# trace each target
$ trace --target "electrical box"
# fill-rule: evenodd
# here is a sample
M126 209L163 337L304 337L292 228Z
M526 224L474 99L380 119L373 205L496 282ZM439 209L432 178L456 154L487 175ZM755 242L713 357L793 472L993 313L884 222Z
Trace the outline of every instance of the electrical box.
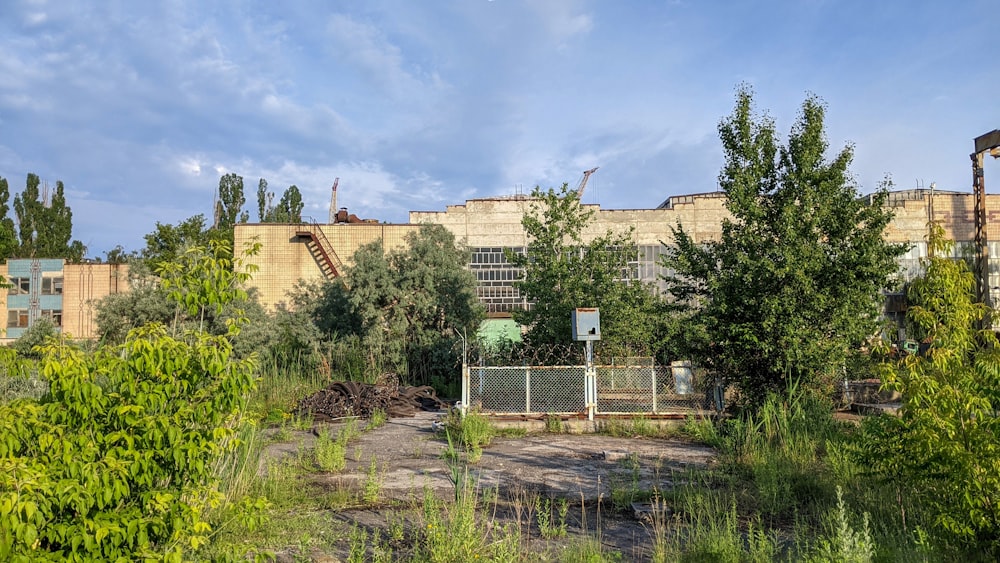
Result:
M599 308L578 308L571 312L572 336L575 341L597 341L601 340Z

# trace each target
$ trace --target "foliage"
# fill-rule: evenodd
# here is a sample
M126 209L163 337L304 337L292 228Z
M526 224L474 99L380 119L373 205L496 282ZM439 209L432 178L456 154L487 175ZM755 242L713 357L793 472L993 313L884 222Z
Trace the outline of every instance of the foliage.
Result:
M88 354L52 339L42 350L41 372L51 386L48 394L39 401L24 399L0 406L0 426L6 429L0 441L0 559L16 561L59 560L140 560L179 561L208 541L212 528L205 513L223 500L215 481L215 466L238 443L233 439L249 392L254 388L254 360L234 360L229 338L188 331L180 338L169 335L164 325L152 324L132 331L124 344ZM204 255L185 264L200 277L173 276L170 280L170 295L190 310L239 300L245 295L235 285L243 279L216 274L222 263ZM237 334L239 323L231 323L229 335ZM265 505L251 501L246 507Z
M257 193L259 222L264 223L297 223L302 222L301 213L304 205L299 189L294 184L285 190L276 206L272 204L274 193L267 191L267 181L261 177Z
M651 345L656 341L660 312L657 299L651 287L638 281L628 264L635 259L636 248L631 231L617 234L609 231L585 243L585 230L594 213L580 204L579 195L565 184L559 190L534 188L530 211L523 216L522 223L529 240L525 253L508 252L507 260L524 271L523 276L514 286L534 304L529 310L514 311L514 320L529 328L525 339L532 345L567 344L572 342L570 312L579 307L599 307L601 315L602 349L609 356L649 355Z
M464 268L468 261L467 252L456 245L453 235L440 225L426 225L406 236L407 247L386 252L380 240L363 246L354 255L346 275L347 283L336 281L320 285L299 284L291 295L295 310L309 315L327 339L357 338L364 352L366 367L377 374L387 370L408 375L411 382L427 385L435 376L450 380L456 378L458 358L454 351L457 343L467 334L474 333L484 315L476 297L474 276Z
M13 206L16 214L19 245L16 254L22 257L53 258L63 258L72 262L80 262L87 249L80 241L72 241L72 211L66 203L63 181L57 181L55 190L48 201L39 190L40 179L36 174L28 173L25 189L14 198ZM0 225L5 215L0 216ZM5 200L2 207L6 207Z
M10 198L8 181L4 178L0 176L0 260L5 260L15 256L19 245L16 227L13 219L8 216L10 209L8 203Z
M754 115L752 91L742 86L733 113L718 126L727 161L719 177L732 218L723 221L720 241L699 241L680 224L674 230L675 245L668 249L663 265L674 272L667 280L673 298L697 312L706 332L707 346L701 350L699 361L740 387L744 401L759 406L771 392L780 392L793 381L800 381L808 390L830 392L833 379L841 375L846 356L877 332L881 290L887 287L897 267L895 259L905 248L884 242L882 234L892 215L884 206L887 184L867 200L861 198L848 170L854 151L848 146L826 162L825 108L818 98L808 97L785 145L778 143L771 119Z
M221 232L228 232L230 236L234 226L238 223L246 223L249 217L248 213L241 210L246 202L244 191L243 177L234 173L230 173L220 176L218 195L214 212L215 216L213 227Z
M20 355L11 347L0 347L0 404L9 402L22 398L38 399L48 392L48 383L38 375L37 361L27 359Z
M12 346L18 355L27 358L37 358L38 354L35 348L45 343L45 341L57 335L57 330L51 319L43 317L35 320L29 328L16 340Z
M161 287L166 290L170 299L177 304L175 312L175 325L181 314L186 314L199 320L202 329L208 313L220 314L229 303L245 303L249 297L243 286L257 269L256 264L248 263L248 259L259 252L261 246L259 242L250 242L240 255L234 257L232 247L223 241L210 240L206 247L196 246L189 248L174 261L162 264L157 271L161 281ZM246 320L242 310L238 310L228 323L232 333L237 335L239 322Z
M975 278L964 261L948 259L951 242L944 240L941 225L933 224L928 242L930 258L925 260L925 275L911 283L907 295L910 305L906 315L912 335L928 346L926 352L908 355L883 365L883 386L901 393L903 400L899 418L879 417L866 424L864 457L871 461L874 472L886 480L904 484L931 510L939 533L957 542L997 555L1000 551L1000 439L1000 347L994 332L977 328L981 320L988 317L989 309L974 299Z
M189 248L207 244L210 237L206 229L206 220L204 215L198 214L182 221L176 225L156 223L154 231L144 236L145 246L140 255L152 272L160 268L162 264L173 262Z

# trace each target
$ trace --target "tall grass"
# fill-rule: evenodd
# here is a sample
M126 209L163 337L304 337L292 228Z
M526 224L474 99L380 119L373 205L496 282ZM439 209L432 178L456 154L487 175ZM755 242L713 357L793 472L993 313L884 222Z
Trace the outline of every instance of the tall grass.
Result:
M275 360L261 366L257 392L251 399L249 410L256 417L272 422L278 422L283 420L294 411L297 401L330 384L330 377L304 363L295 363L285 366Z

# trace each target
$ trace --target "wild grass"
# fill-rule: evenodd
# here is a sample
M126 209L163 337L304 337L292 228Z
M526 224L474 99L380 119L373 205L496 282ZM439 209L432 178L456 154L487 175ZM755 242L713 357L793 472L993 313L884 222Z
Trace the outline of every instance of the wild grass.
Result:
M259 434L243 439L242 453L225 461L225 473L233 475L223 488L234 500L241 495L271 499L270 518L240 540L258 550L290 545L299 551L319 547L345 560L392 561L620 561L626 557L602 541L601 518L624 517L632 502L651 500L654 509L640 557L654 561L900 561L975 560L963 546L946 545L924 531L933 528L924 511L907 498L905 487L871 481L854 445L858 431L833 421L829 405L791 394L773 398L756 412L723 420L689 418L679 429L664 431L645 418L605 420L601 430L612 436L681 436L718 448L718 462L707 468L674 472L662 488L658 477L649 486L650 460L631 456L623 459L597 487L609 493L594 507L579 499L579 515L566 499L544 498L530 489L509 492L500 511L497 490L480 490L470 472L492 440L502 434L482 413L452 414L446 419L444 437L451 443L445 454L456 494L445 502L429 492L408 504L393 504L384 527L339 528L339 539L328 538L319 529L343 508L382 504L382 471L373 457L361 482L352 490L318 490L310 483L310 473L343 471L348 443L362 432L355 420L320 436L313 451L266 465L266 477L256 476ZM548 417L547 431L561 431ZM365 430L379 426L371 420Z

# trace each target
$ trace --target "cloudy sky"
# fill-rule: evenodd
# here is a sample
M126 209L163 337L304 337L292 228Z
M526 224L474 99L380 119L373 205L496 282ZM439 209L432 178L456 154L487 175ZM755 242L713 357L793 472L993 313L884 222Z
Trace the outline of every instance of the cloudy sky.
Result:
M607 208L652 208L670 195L714 191L722 158L716 124L732 110L734 88L745 81L755 89L757 103L786 135L807 92L825 99L831 147L856 146L853 170L860 190L870 193L888 173L898 188L925 186L970 191L972 138L1000 127L1000 64L997 51L998 1L805 0L784 2L539 0L203 1L193 0L133 1L3 0L0 4L0 173L17 193L31 171L50 184L63 180L74 215L74 233L96 257L118 244L137 250L156 222L175 223L201 212L209 217L220 174L234 172L245 177L248 210L256 221L256 185L262 176L278 195L292 183L302 189L308 217L325 221L333 178L340 177L338 203L363 217L405 223L408 210L438 210L463 200L580 182L583 170L597 166L583 201ZM1000 161L986 165L986 187L1000 186Z

